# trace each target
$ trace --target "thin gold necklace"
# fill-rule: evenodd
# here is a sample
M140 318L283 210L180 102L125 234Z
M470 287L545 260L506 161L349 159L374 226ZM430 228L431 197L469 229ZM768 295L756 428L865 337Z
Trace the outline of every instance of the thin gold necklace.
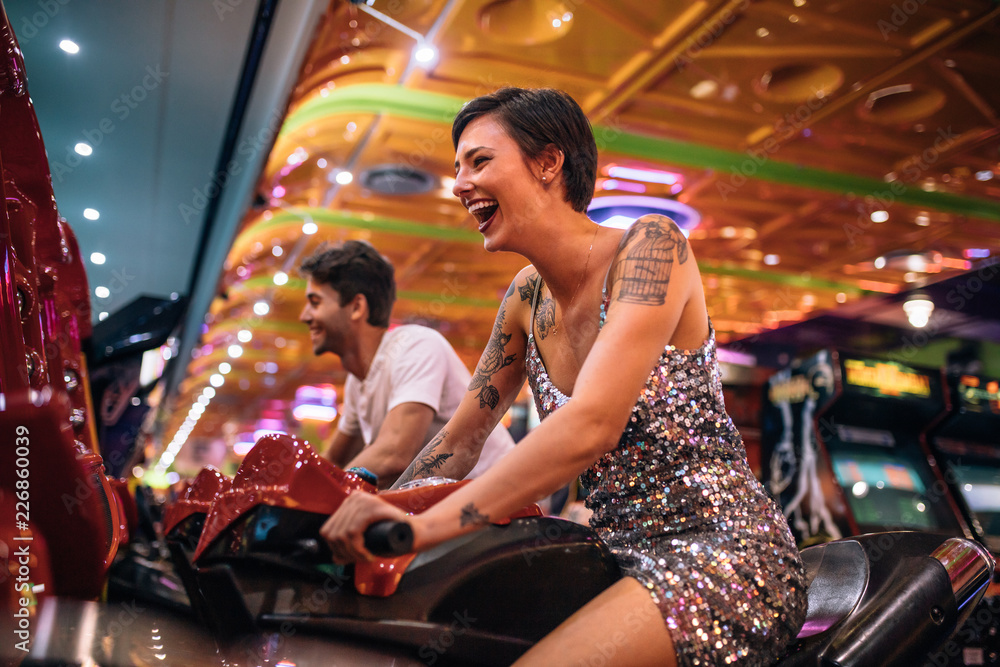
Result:
M595 230L593 234L584 267L579 280L576 286L569 302L566 307L562 312L564 321L567 310L570 310L575 300L580 288L586 277L587 272L597 234L599 230L599 225L595 224ZM557 325L553 327L552 333L557 333L561 327Z

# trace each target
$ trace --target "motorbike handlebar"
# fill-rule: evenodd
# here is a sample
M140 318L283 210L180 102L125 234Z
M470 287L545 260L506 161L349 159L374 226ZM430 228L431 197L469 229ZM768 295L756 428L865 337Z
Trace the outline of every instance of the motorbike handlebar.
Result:
M364 536L365 548L375 556L384 557L400 556L411 552L413 543L413 532L411 527L408 523L400 521L383 520L372 524L366 530Z

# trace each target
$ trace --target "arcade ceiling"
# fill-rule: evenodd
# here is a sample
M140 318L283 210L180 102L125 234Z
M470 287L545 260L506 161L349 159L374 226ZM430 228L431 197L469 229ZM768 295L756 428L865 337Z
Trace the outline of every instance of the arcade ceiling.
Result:
M395 263L399 292L394 321L425 323L443 332L471 367L488 337L498 301L524 260L511 254L487 255L470 215L451 194L454 158L449 121L464 101L504 84L563 88L578 100L594 125L600 151L598 198L635 194L680 202L699 212L701 221L690 232L705 282L709 308L721 342L736 341L833 311L853 312L906 328L900 303L872 309L860 306L979 268L1000 254L1000 9L996 2L964 0L655 0L374 0L369 6L334 0L319 20L304 60L276 137L218 278L201 337L163 425L163 443L218 437L231 442L265 415L288 418L298 386L343 383L344 373L335 358L313 358L306 328L297 321L305 288L297 264L323 241L367 239ZM197 420L185 415L212 383L214 394ZM424 41L438 52L431 63L419 63L415 51Z

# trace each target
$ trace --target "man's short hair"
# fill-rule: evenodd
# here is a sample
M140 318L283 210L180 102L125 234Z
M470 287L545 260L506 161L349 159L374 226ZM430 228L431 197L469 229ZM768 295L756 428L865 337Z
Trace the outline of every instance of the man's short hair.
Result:
M553 145L564 154L562 170L565 186L565 199L575 211L585 212L594 194L597 170L597 146L589 121L580 107L567 93L553 89L527 89L512 87L503 87L492 93L475 98L464 105L453 122L452 139L456 150L462 133L472 121L484 116L493 116L520 148L523 155L530 159L537 158L547 146Z
M341 307L360 293L365 296L369 309L368 323L374 326L387 327L396 295L393 265L368 242L351 240L334 246L321 245L314 254L303 261L299 271L317 283L328 285L339 294Z

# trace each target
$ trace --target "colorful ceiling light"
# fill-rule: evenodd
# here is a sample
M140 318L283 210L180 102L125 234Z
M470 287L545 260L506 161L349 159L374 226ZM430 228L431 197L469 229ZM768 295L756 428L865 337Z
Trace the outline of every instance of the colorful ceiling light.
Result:
M588 209L588 217L604 227L626 228L642 215L655 214L665 215L674 221L685 235L686 235L700 223L701 215L691 207L671 199L632 195L597 197L592 201Z

